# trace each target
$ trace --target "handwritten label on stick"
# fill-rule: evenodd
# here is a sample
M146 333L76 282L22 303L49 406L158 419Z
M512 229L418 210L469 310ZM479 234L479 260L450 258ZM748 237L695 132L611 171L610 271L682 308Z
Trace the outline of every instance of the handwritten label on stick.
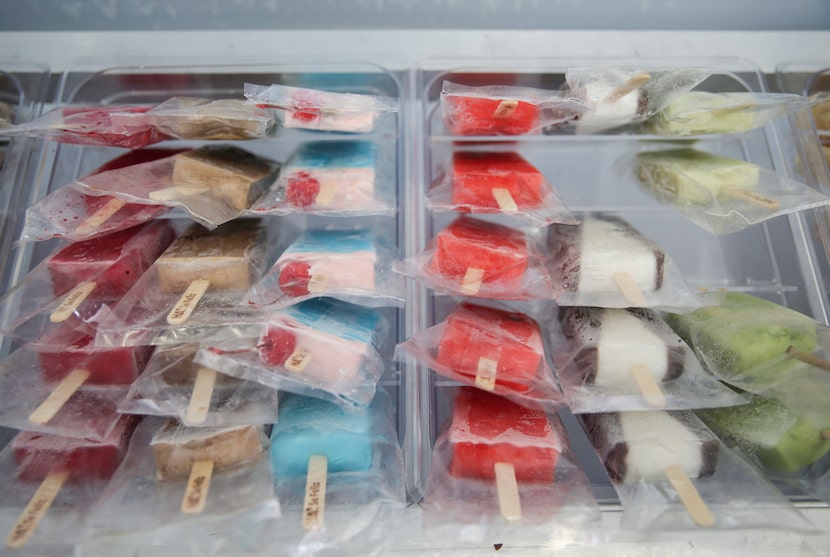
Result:
M75 369L63 379L44 401L29 415L28 420L34 424L43 425L47 423L56 415L69 399L83 384L88 379L90 372L84 369Z
M327 457L323 455L312 455L309 459L307 473L307 477L303 508L302 526L306 530L310 530L320 528L324 522L325 499L327 470Z
M95 288L97 284L93 281L86 281L78 285L65 296L63 300L58 306L50 315L50 321L53 323L60 323L66 321L91 293Z
M176 303L170 312L167 317L167 323L171 325L182 325L187 321L197 305L208 289L210 285L210 281L206 279L199 279L193 281L188 287Z
M193 463L187 486L181 507L181 511L186 514L199 514L204 510L206 503L214 466L213 460L198 460Z
M498 119L508 118L511 117L518 107L519 102L515 100L502 100L499 104L494 112L492 117Z
M310 362L313 356L312 352L303 348L297 348L287 359L284 366L289 371L299 373L303 371Z
M7 546L11 548L20 548L26 545L33 533L53 502L69 475L69 471L57 471L49 474L42 482L13 527L6 540Z

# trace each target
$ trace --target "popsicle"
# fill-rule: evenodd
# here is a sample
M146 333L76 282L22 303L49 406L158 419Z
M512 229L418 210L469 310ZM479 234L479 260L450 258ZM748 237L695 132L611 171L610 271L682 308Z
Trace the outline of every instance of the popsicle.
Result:
M702 308L686 314L668 314L665 319L683 339L687 341L710 371L723 380L741 386L751 383L781 380L800 358L807 358L809 364L822 366L823 360L809 361L817 343L816 324L814 320L793 310L751 295L737 292L727 292L721 305Z
M278 420L271 433L271 458L275 480L306 475L306 487L302 525L307 529L322 527L324 520L327 475L345 472L360 472L369 470L373 465L373 452L371 431L372 413L369 408L356 412L346 412L335 404L319 399L288 394L281 400Z
M579 226L553 224L548 237L549 248L552 255L552 280L566 291L585 296L585 300L590 300L590 295L596 293L621 293L630 306L645 306L645 293L657 291L662 287L664 265L668 257L656 244L641 234L629 224L616 216L587 214Z
M17 479L22 482L41 482L39 487L6 539L7 547L21 548L27 543L63 486L67 482L81 482L93 480L106 480L110 478L122 460L131 435L138 421L135 416L122 416L105 439L99 443L77 438L71 438L26 431L19 433L11 442L17 466Z
M206 292L223 292L245 291L250 287L257 268L264 256L265 244L265 231L260 221L253 219L238 219L211 231L195 223L161 255L155 265L161 291L168 293L183 293L169 314L167 320L170 325L183 325Z
M382 334L383 321L379 313L369 308L357 306L329 298L314 298L284 309L274 314L258 345L260 359L269 365L282 367L290 372L313 378L335 387L338 383L353 381L360 373Z
M455 85L445 81L440 99L445 121L451 132L458 135L518 135L527 133L539 127L540 121L537 104L524 99L516 94L512 94L509 87L494 87L490 89L501 90L501 95L497 92L489 93L486 87L469 87L457 91Z
M274 265L279 271L279 288L289 296L300 297L312 292L316 293L339 290L372 290L375 286L377 251L371 233L364 231L310 230L300 235L283 253Z
M523 209L537 207L542 203L544 177L538 169L532 165L516 152L468 152L456 151L453 155L452 186L452 203L462 206L496 208L506 212L513 212Z
M279 177L280 186L284 192L285 201L291 206L300 207L315 206L329 210L345 210L354 208L371 206L376 203L375 192L377 149L373 143L366 141L319 141L303 143L288 162Z
M708 153L689 148L644 152L638 155L638 176L640 183L655 194L658 200L681 205L708 205L717 200L738 199L775 210L780 206L779 202L762 195L756 191L759 182L760 168L752 163Z
M626 125L638 119L648 109L648 96L644 86L652 77L646 73L636 73L624 80L615 79L611 80L599 79L588 81L580 86L571 90L571 94L586 103L591 109L574 122L575 133L598 133Z
M468 295L476 295L484 283L502 283L506 286L516 283L528 267L529 256L528 241L523 233L505 226L464 217L460 217L438 233L434 239L435 251L429 266L433 272L450 281L458 282L461 293Z
M776 399L763 397L759 395L751 395L749 403L741 406L695 410L695 413L722 439L731 441L743 451L753 454L767 467L778 472L793 473L818 461L830 451L830 415L822 428L800 416Z
M573 350L577 352L575 359L584 382L615 391L639 389L648 402L655 406L665 406L666 401L658 383L675 379L683 373L686 358L689 350L685 344L654 311L643 309L608 309L581 307L560 307L559 318L564 334Z
M525 391L536 377L543 362L544 352L539 325L525 314L504 311L465 303L459 306L447 317L436 355L436 361L456 373L474 378L477 386L490 392L498 385L514 390Z
M42 117L47 122L56 118L60 121L56 124L48 127L47 137L66 143L105 146L113 146L136 149L168 139L166 135L148 125L146 119L140 116L154 107L152 105L119 106L71 106L56 110Z
M649 121L649 125L659 133L676 136L683 136L704 134L735 133L751 129L757 126L755 109L758 104L751 93L715 93L700 91L691 91L675 99Z
M715 519L691 482L689 478L704 478L715 474L720 443L713 434L697 421L692 412L668 412L655 410L653 411L592 414L583 416L589 437L598 452L611 479L617 483L628 483L642 481L651 482L668 478L693 520L700 526L712 526Z
M272 132L276 125L273 115L267 111L242 100L230 99L212 100L188 97L174 97L158 105L147 113L149 123L165 134L182 139L223 140L242 140L262 138L266 137Z
M238 148L218 145L213 145L185 152L175 156L172 177L173 186L151 192L150 199L161 201L179 198L183 196L204 194L214 196L239 211L249 208L272 185L277 166L273 163Z
M454 401L451 421L447 435L452 451L449 474L457 477L496 481L501 513L508 522L522 518L517 482L530 483L553 483L558 457L562 450L562 440L553 428L544 412L515 404L506 399L471 388L460 388Z
M264 450L264 433L261 426L251 425L227 427L209 427L187 428L174 419L170 419L156 432L151 442L151 446L156 465L158 478L163 481L172 481L187 478L188 484L182 503L182 512L189 514L198 514L204 509L207 499L212 472L230 469L252 463L260 458Z

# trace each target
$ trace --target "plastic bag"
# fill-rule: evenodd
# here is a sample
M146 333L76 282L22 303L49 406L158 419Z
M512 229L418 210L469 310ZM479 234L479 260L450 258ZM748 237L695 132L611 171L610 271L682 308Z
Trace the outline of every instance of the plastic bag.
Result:
M643 530L692 530L703 528L717 530L758 528L814 531L815 527L794 508L790 502L751 465L721 443L692 412L647 411L610 414L585 414L583 418L588 435L614 483L623 508L622 527Z
M537 247L535 238L530 234L506 226L462 216L437 233L425 251L414 255L395 263L394 270L412 278L439 292L456 295L509 300L534 300L551 298L551 286L543 255Z
M803 106L804 98L797 95L773 93L753 93L743 92L715 93L700 91L692 91L674 99L644 125L644 132L668 136L686 136L712 134L738 133L762 127L777 118L785 114L794 107Z
M613 308L640 307L669 310L688 310L717 302L705 300L691 290L667 253L620 217L601 213L585 213L578 215L582 222L577 226L553 224L548 230L548 239L550 280L553 288L553 297L560 306L588 306Z
M360 305L372 307L403 306L405 290L403 277L392 271L392 265L397 256L395 248L383 239L381 230L363 229L341 230L326 229L322 230L306 230L297 237L279 257L272 267L250 290L247 297L248 303L258 307L266 306L280 308L316 297L325 296Z
M417 333L398 346L398 359L402 359L403 351L443 376L506 397L519 404L551 410L565 401L557 386L546 356L540 327L534 320L525 314L464 303L456 308L443 322Z
M452 167L428 190L426 206L434 211L448 211L476 213L500 213L522 218L532 225L545 226L555 222L577 224L576 220L564 204L558 193L539 171L515 151L477 152L454 151L452 161Z
M212 100L188 97L174 97L157 105L146 113L149 124L162 133L176 138L198 140L245 140L269 137L275 133L277 125L273 111L260 108L241 100L229 99Z
M24 227L21 237L22 241L40 241L57 237L74 242L86 240L135 226L156 218L172 210L164 205L151 205L127 203L121 199L105 195L90 195L86 189L73 182L51 193L27 209ZM157 149L144 149L128 152L110 161L95 171L92 175L123 168L172 156L185 150Z
M153 108L152 104L115 106L68 106L53 110L32 121L0 129L0 135L34 137L65 143L85 145L122 147L132 149L136 149L169 139L167 135L149 125L144 114Z
M548 539L552 530L584 527L600 519L599 509L592 495L590 483L572 453L564 426L555 414L547 415L541 410L522 407L502 398L463 386L457 392L453 404L452 417L433 447L430 470L422 506L425 533L440 542L464 540L480 542L519 528L523 537Z
M106 367L108 359L95 352L86 357L75 358L73 354L67 356L69 362L76 361L76 367L60 363L60 355L32 352L24 347L15 351L0 362L0 391L3 395L0 399L0 425L13 428L69 437L74 437L100 441L108 435L121 417L116 408L128 391L128 385L102 382L112 380L121 370Z
M278 553L311 554L327 550L346 550L351 554L370 554L374 548L371 541L365 539L366 533L382 513L400 510L405 505L404 468L396 432L391 401L382 390L368 407L358 412L347 412L330 402L291 394L285 395L281 403L280 417L271 434L271 455L276 491L282 505L284 516L274 527ZM311 501L314 481L320 480L315 461L321 456L326 460L325 487L321 500Z
M568 406L575 414L655 409L678 410L746 404L746 399L733 391L705 372L692 351L654 311L645 309L609 309L578 307L564 307L559 310L558 321L549 328L557 378L566 397Z
M105 347L194 343L209 339L245 338L259 333L250 331L251 320L256 318L258 311L241 304L248 289L264 273L272 244L261 221L254 219L238 219L211 231L195 223L169 247L118 303L101 312L98 318L96 346Z
M537 132L543 127L573 121L588 109L581 101L568 97L564 92L500 85L473 87L444 81L442 86L441 103L445 122L451 133L466 136L495 135L519 135Z
M147 417L136 430L124 461L91 511L88 521L89 537L128 535L141 532L152 539L152 531L164 527L182 527L214 524L221 518L225 525L246 530L246 524L234 522L241 513L263 505L276 505L271 469L267 453L267 438L260 426L239 426L228 428L181 428L174 420L166 421ZM205 477L203 467L213 468L207 485L198 479Z
M258 384L231 377L207 368L202 368L193 361L199 346L191 344L158 348L143 373L131 386L128 394L118 407L120 412L135 414L144 414L175 417L187 426L229 426L249 424L268 424L277 421L278 398L276 390L263 388Z
M545 133L560 133L593 134L606 132L648 120L677 98L694 88L711 74L710 70L693 68L651 71L639 69L609 68L568 68L565 76L570 95L585 104L588 108L571 126L553 126L546 129Z
M284 127L326 131L361 133L371 132L384 114L397 112L399 108L398 100L390 97L334 92L279 85L264 86L246 83L244 87L244 94L247 99L258 106L279 109L277 113Z
M377 382L387 367L379 353L388 331L388 321L375 310L350 304L332 298L317 298L267 314L260 328L260 336L249 339L212 344L198 351L195 362L229 375L264 385L270 388L326 399L350 409L367 406L375 395Z
M224 145L210 145L166 158L81 178L73 183L81 192L91 195L109 195L130 203L163 205L181 208L194 220L207 227L214 228L237 217L256 202L266 192L273 182L279 167L277 163L254 155L235 147Z
M659 201L676 209L691 221L714 234L732 233L778 216L830 204L830 198L806 185L746 161L725 157L689 148L640 152L633 166L641 189Z
M281 215L295 213L307 213L334 216L353 216L394 215L396 210L396 185L394 144L380 145L367 141L318 141L302 143L281 170L275 184L246 213L255 215L266 214Z
M177 232L170 221L154 221L102 237L63 246L48 256L0 299L0 312L3 334L17 340L30 341L45 333L56 324L65 324L74 328L85 326L87 334L95 334L93 322L108 304L112 304L123 297L173 240Z
M17 555L70 554L72 545L83 539L84 527L89 508L102 492L126 452L130 437L137 423L136 418L124 416L105 440L97 442L22 431L0 452L0 531L11 554ZM48 492L54 490L54 499L50 500ZM36 501L36 506L27 507Z

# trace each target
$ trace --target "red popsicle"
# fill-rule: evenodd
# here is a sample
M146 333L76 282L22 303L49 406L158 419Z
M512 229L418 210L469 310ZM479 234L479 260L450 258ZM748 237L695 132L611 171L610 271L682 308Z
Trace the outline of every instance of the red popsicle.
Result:
M469 96L458 94L442 94L442 103L446 122L452 133L460 135L520 135L531 131L539 127L538 105L513 98L504 98L477 96Z
M482 208L500 209L504 211L513 211L541 206L544 176L537 169L517 153L513 152L455 152L453 156L453 171L452 192L454 204Z
M476 294L483 283L508 282L513 281L522 276L528 265L529 256L526 237L520 232L505 226L464 217L460 217L435 236L435 251L430 264L432 271L449 280L461 282L460 289L465 294Z
M141 120L122 117L120 115L142 114L153 108L155 105L142 105L138 106L72 106L61 109L62 121L49 135L62 142L75 144L122 147L136 149L168 139L169 137L150 125L148 120L142 118Z
M455 399L448 438L452 448L450 467L451 475L458 477L494 480L496 463L512 464L517 481L532 483L553 483L558 455L561 451L561 439L551 425L545 413L540 410L523 407L503 398L472 388L460 388Z
M456 373L475 378L478 387L491 391L497 385L524 392L530 388L529 383L537 374L545 354L538 324L526 315L468 304L462 304L447 318L436 356L437 362Z

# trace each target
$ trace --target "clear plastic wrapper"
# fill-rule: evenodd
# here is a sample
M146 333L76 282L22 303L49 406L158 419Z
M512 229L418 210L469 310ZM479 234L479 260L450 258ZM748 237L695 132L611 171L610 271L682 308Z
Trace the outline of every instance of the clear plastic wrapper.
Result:
M146 418L136 430L124 461L91 511L88 521L89 537L128 535L140 532L152 538L152 531L160 528L187 527L202 523L213 525L218 518L245 531L246 525L233 522L241 513L259 506L275 504L271 466L267 454L268 440L261 426L242 426L215 428L185 428L173 420Z
M664 70L655 70L610 68L569 68L565 75L568 93L588 108L572 125L547 127L545 133L596 134L616 130L648 120L677 98L691 90L711 74L711 70L691 68Z
M153 105L116 105L112 106L67 106L53 110L31 121L0 129L0 135L13 136L36 137L64 143L98 146L110 146L136 149L169 139L167 135L149 125L143 114L153 109Z
M623 507L622 527L643 530L663 530L680 531L706 528L716 530L739 529L780 529L807 532L816 530L759 471L721 443L692 412L645 411L601 414L587 414L582 417L589 437L614 484Z
M806 185L746 161L721 156L690 148L681 148L662 151L648 151L639 153L633 165L641 189L662 203L675 209L699 226L715 234L731 233L778 216L830 204L830 198Z
M442 376L509 398L522 405L552 410L565 401L557 386L546 356L540 327L534 320L525 314L465 303L460 305L442 322L416 334L398 346L398 358L402 359L404 351Z
M343 408L322 400L287 393L282 400L279 418L271 433L271 455L276 491L285 515L274 525L276 544L281 552L300 555L308 555L327 550L339 550L354 554L371 554L377 542L367 538L367 531L382 517L382 513L399 511L405 505L404 470L389 397L381 391L370 406L358 412L345 412ZM320 461L325 461L325 471L318 469ZM324 482L324 488L314 486L319 481Z
M241 303L252 284L259 279L267 265L271 243L262 222L256 219L239 219L210 231L195 223L161 254L153 265L118 303L102 311L98 319L96 346L103 347L176 344L200 342L210 338L235 338L246 335L245 327L257 312Z
M424 251L396 262L393 269L437 291L448 294L485 298L512 300L535 300L551 298L551 286L544 256L538 247L536 238L531 234L502 225L462 216L437 233Z
M57 554L70 554L72 545L82 540L89 508L100 495L124 456L137 419L124 416L106 438L98 442L30 432L20 432L0 453L0 528L10 555L43 555L55 550Z
M87 189L74 182L56 190L31 206L27 210L21 241L40 241L58 237L73 242L82 241L101 236L138 225L163 215L171 210L169 206L128 203L121 199L106 195L91 195ZM172 156L183 151L168 149L143 149L129 152L112 160L96 170L92 175L152 161Z
M238 99L224 99L212 100L188 97L174 97L155 106L145 114L147 120L152 127L169 136L181 139L202 140L246 140L263 138L271 136L276 132L277 123L273 111L267 110Z
M378 352L387 333L388 324L381 314L373 309L354 305L331 298L316 298L265 315L265 321L261 324L259 337L222 343L213 343L197 352L196 362L229 375L258 383L270 388L326 399L350 409L367 406L375 395L377 382L387 367Z
M475 87L444 81L440 100L445 122L451 133L466 136L497 135L519 135L539 132L544 127L572 121L580 117L587 109L585 104L559 91L550 91L525 87L494 85Z
M803 106L804 98L797 95L773 93L753 93L741 92L715 93L700 91L691 91L676 98L646 123L643 131L666 136L689 136L696 135L738 133L762 127L785 114L794 107Z
M143 414L175 417L185 425L210 427L273 423L277 420L278 400L277 391L265 388L258 384L225 375L209 368L205 370L193 361L199 345L190 344L158 348L141 376L132 384L126 398L119 404L119 411L132 414ZM207 405L201 411L198 405Z
M403 307L405 288L403 276L392 272L392 264L397 258L397 250L384 238L382 229L311 229L303 232L284 250L271 268L249 291L247 299L248 303L258 307L266 306L276 308L288 306L311 298L323 296L336 298L347 302L371 307L394 306Z
M745 391L777 399L788 406L799 409L799 414L819 425L827 420L827 401L830 396L830 359L825 348L827 329L811 318L785 307L752 295L728 291L721 304L699 309L686 314L666 314L665 319L694 350L699 360L708 371L723 381Z
M42 335L56 324L86 327L87 334L94 334L94 321L107 306L117 301L127 293L175 238L176 231L171 221L154 221L105 236L63 246L48 256L0 299L0 315L2 319L2 333L17 340L30 341Z
M356 133L366 133L374 130L379 120L384 114L397 112L399 108L398 100L390 97L327 91L281 85L264 86L246 83L244 87L244 95L251 102L260 107L275 108L283 126L287 128L297 128L314 130Z
M617 308L636 307L683 311L714 303L703 299L687 285L680 271L669 256L653 241L643 235L620 217L601 213L578 214L581 221L577 226L553 224L548 230L549 268L554 300L561 306L587 306Z
M180 208L194 220L207 227L214 228L237 217L259 200L272 184L279 167L278 163L259 157L236 147L224 145L211 145L165 158L92 175L80 179L72 183L75 188L90 195L100 195L112 196L129 203L167 206Z
M97 353L93 352L85 358L77 358L77 367L55 366L58 356L41 354L28 350L24 347L15 351L0 362L0 391L3 395L0 399L0 425L13 428L33 431L47 434L95 440L102 440L108 435L120 418L117 407L127 394L128 385L96 382L101 373L93 374L87 367L94 371L107 362ZM110 379L121 370L102 368L107 372L112 372L106 379Z
M830 92L812 94L809 98L811 109L816 128L824 141L830 133Z
M389 146L361 140L315 141L302 143L281 169L275 184L246 213L255 215L266 214L281 215L295 213L307 213L334 216L351 216L392 215L396 213L395 170L395 157Z
M514 151L481 152L469 151L454 151L450 168L427 192L426 206L434 211L450 211L487 214L498 213L519 217L533 225L545 226L555 222L577 224L576 220L564 204L557 192L539 170Z
M704 371L691 348L652 310L627 308L609 309L581 307L561 307L557 323L552 323L549 329L557 377L572 413L588 413L659 409L680 410L745 404L747 400Z
M523 535L549 537L551 529L580 528L599 520L600 514L588 480L572 453L564 426L556 415L517 405L505 399L463 386L456 394L450 422L435 442L425 496L422 504L425 533L440 542L466 540L478 532L477 542L490 541L497 533L520 528Z

